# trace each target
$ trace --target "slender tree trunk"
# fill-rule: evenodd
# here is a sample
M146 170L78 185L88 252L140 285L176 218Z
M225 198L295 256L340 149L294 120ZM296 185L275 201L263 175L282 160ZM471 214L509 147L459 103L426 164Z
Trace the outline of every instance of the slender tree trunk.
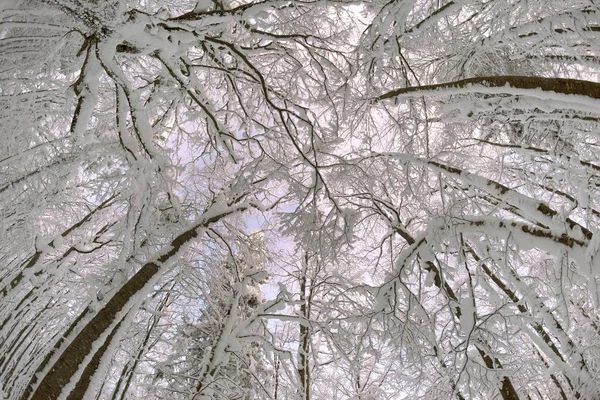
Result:
M275 376L274 395L274 400L278 400L279 379L279 375L280 363L279 356L275 353Z
M462 244L484 272L496 285L517 307L521 313L531 315L525 303L518 297L516 293L512 290L495 274L491 270L482 260L468 243L464 242L461 237ZM541 323L535 322L531 324L537 334L541 337L544 342L562 363L567 363L567 361ZM568 339L568 344L571 348L575 346L555 317L551 315L552 319L558 330L562 332ZM553 374L552 376L553 382L557 385L562 397L566 396L562 387ZM570 389L574 390L572 382L568 374L563 374ZM579 366L583 371L587 372L587 366L584 364ZM581 395L575 390L574 396L579 399ZM518 281L520 280L513 272L513 277Z
M519 397L513 385L509 378L505 375L502 381L502 385L500 389L500 394L504 400L519 400ZM481 357L484 361L487 368L491 370L502 370L502 365L499 360L494 357L490 357L487 352L483 349L481 345L475 345Z
M298 356L298 373L300 385L300 400L310 400L310 371L309 366L310 336L310 330L308 325L309 317L309 301L306 296L308 281L307 271L309 259L308 254L305 254L304 266L300 280L300 315L301 321L299 329L300 329Z
M59 351L65 341L69 338L70 334L74 331L83 319L90 314L89 308L87 306L80 314L71 324L68 328L56 343L51 351L47 353L42 362L38 367L35 374L34 373L30 381L21 398L22 399L26 399L30 397L37 382L39 375L43 373L44 370L51 360L57 351Z
M19 269L20 270L17 275L8 282L0 291L0 300L7 296L10 292L19 286L23 281L26 271L37 265L38 262L43 254L43 250L37 249L35 253L30 257L27 260ZM61 238L66 238L69 234L89 221L99 211L111 205L117 194L115 194L100 204L76 223L61 233ZM48 243L48 247L55 248L55 241L53 240ZM64 258L67 255L63 255Z
M425 270L435 275L433 281L436 286L445 293L447 297L454 305L450 307L453 311L456 318L460 320L462 313L459 300L457 296L447 282L442 277L441 272L432 261L425 261ZM503 400L518 400L519 397L508 376L504 375L502 382L502 388L500 392ZM489 356L484 348L480 347L476 348L487 366L492 365L495 370L501 370L502 366L498 360ZM415 245L416 241L403 227L397 226L395 230L402 237L406 240L409 245Z
M213 395L212 391L209 387L218 372L221 365L220 363L227 346L227 340L233 331L235 323L238 317L238 310L240 299L242 294L240 290L235 290L228 310L221 330L212 347L209 360L203 367L200 373L199 380L196 389L196 393L192 398L205 399L212 399Z

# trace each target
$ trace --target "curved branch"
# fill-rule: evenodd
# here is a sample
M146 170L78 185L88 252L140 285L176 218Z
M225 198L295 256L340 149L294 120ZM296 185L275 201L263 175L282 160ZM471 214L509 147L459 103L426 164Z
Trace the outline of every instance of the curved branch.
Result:
M514 89L529 90L540 90L546 92L553 92L558 94L583 96L594 99L600 99L600 83L582 80L561 78L551 78L531 76L490 76L486 77L478 77L436 84L412 87L401 88L390 91L379 96L374 99L375 102L402 96L416 95L420 96L424 94L423 92L436 92L443 95L445 90L461 93L487 93L491 89L500 89L504 88L507 90L499 92L511 94L522 94L520 93L514 93Z

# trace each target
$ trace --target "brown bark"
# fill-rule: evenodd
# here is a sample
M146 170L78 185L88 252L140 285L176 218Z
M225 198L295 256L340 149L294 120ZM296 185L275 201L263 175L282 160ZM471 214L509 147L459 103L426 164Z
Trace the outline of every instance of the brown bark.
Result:
M77 327L84 318L90 314L89 308L87 306L80 314L71 324L69 327L55 344L52 350L48 353L47 353L42 362L38 367L35 374L32 377L30 381L21 398L22 399L28 399L31 395L36 384L38 380L38 376L43 372L45 368L49 363L54 355L62 346L65 341Z
M473 248L468 243L462 242L465 248L486 274L496 285L517 307L521 313L531 315L526 305L521 300L513 290L512 290L495 274L491 270L475 252ZM532 324L534 329L546 344L558 358L564 363L566 363L565 358L560 351L544 328L541 323L533 322ZM557 329L561 331L568 339L568 345L572 348L576 347L558 320L548 311ZM561 397L565 397L564 390L554 375L550 375L561 393ZM565 378L571 390L575 389L569 376L565 374ZM583 370L587 372L587 366L583 365L578 366ZM580 394L575 391L574 396L580 399ZM513 273L515 280L518 281L521 280ZM541 308L545 308L543 304L540 304Z
M488 77L479 77L464 79L456 81L437 84L409 87L396 89L383 94L375 98L374 101L379 101L396 97L401 95L412 94L419 95L419 92L430 91L440 91L441 95L445 89L468 89L472 92L476 92L478 87L482 89L507 87L517 89L533 90L540 89L544 91L553 92L560 94L585 96L594 99L600 99L600 83L589 81L573 79L557 78L550 78L531 76L490 76Z
M459 305L459 301L457 296L445 280L443 280L440 269L431 261L426 261L425 264L426 265L425 270L434 274L434 284L445 293L448 298L455 305L450 307L457 319L461 319L462 311ZM504 375L502 382L502 387L500 391L503 400L519 400L519 397L508 376ZM503 370L499 360L494 357L493 359L488 355L486 351L479 346L476 347L488 368L493 368L488 365L492 365L497 370ZM413 245L417 244L414 238L402 227L396 226L395 231L397 232L407 241L409 245ZM459 391L457 393L460 399L462 396ZM420 244L426 239L423 239L418 243Z
M112 324L120 311L124 309L128 301L146 285L159 271L159 267L156 263L152 262L143 266L111 299L83 329L64 351L44 378L33 394L32 399L39 400L50 400L58 398L63 389L78 370L86 357L92 352L93 345ZM102 347L99 351L106 350ZM86 379L83 375L81 379Z
M12 279L9 283L0 290L0 299L8 295L10 291L15 289L23 280L26 271L31 268L37 265L38 262L43 253L42 250L36 250L36 252L22 265L21 270L17 276ZM87 213L83 218L61 233L61 238L66 238L69 234L83 225L87 222L99 211L111 205L117 194L110 197L100 204L94 209ZM48 247L55 248L55 242L53 239L48 245Z
M83 399L92 378L100 363L104 353L110 344L114 336L117 332L122 322L121 319L116 325L111 332L108 337L98 351L94 355L86 367L81 377L67 398L67 400L78 400Z
M246 209L249 205L240 205L223 212L206 218L196 225L180 234L170 243L169 250L154 261L147 263L131 278L121 288L81 331L65 349L35 390L31 399L36 400L52 400L59 397L68 383L79 370L84 367L84 359L93 352L94 344L113 327L116 318L123 318L119 314L126 310L127 303L147 285L161 270L160 266L165 263L178 253L183 245L197 237L200 229L206 227L235 212ZM85 368L83 374L78 380L86 383L78 387L78 393L85 393L92 375L95 373L96 367L91 368ZM99 361L103 355L114 332L112 330L106 341L96 352L91 362ZM21 400L29 399L24 395Z
M519 400L519 397L515 389L510 380L507 376L503 376L502 385L500 389L500 394L504 400ZM495 358L490 357L479 345L475 345L481 357L484 361L488 369L502 370L502 366L499 360Z
M308 312L308 300L306 297L307 283L308 277L307 279L306 269L309 257L306 254L305 261L305 267L303 274L300 278L300 316L304 321L299 325L300 329L299 335L300 341L298 352L298 367L297 367L300 384L300 393L302 400L310 400L310 378L309 361L308 356L310 343L309 328L306 324L309 318Z

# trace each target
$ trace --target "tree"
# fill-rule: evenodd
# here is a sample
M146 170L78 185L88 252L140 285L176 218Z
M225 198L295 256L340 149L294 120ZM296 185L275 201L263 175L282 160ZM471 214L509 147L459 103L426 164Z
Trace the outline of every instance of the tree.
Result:
M401 140L403 129L398 129L397 145L392 152L384 147L366 149L357 161L399 171L409 177L384 196L369 191L375 208L409 247L402 251L394 274L389 277L385 293L395 299L398 284L403 296L422 298L422 289L416 283L430 283L449 302L443 324L457 332L442 338L448 352L457 358L457 348L465 355L451 362L460 369L459 380L450 386L457 396L473 397L474 381L484 384L494 374L488 388L505 398L517 398L529 395L573 397L597 392L582 341L569 322L571 313L595 305L596 279L591 273L594 223L587 198L593 197L587 163L594 164L594 138L590 136L598 119L588 104L597 98L596 84L585 79L594 70L588 41L597 29L596 10L583 2L553 3L540 10L525 2L496 3L472 2L448 2L438 7L424 3L409 10L395 4L381 7L376 18L384 27L372 24L365 37L365 63L387 74L374 73L372 81L379 112L393 124L415 134ZM415 202L422 206L424 197L432 200L425 209L409 211L397 205ZM544 390L528 387L527 379L544 379ZM515 365L512 356L530 360L531 370ZM426 37L433 42L432 46L413 48ZM404 106L390 105L388 98L406 102ZM585 300L579 291L584 287L592 295ZM560 373L545 372L554 364ZM411 219L412 228L402 222ZM533 371L545 371L543 378ZM509 370L519 368L518 376ZM382 59L372 54L386 54ZM375 80L385 75L385 82ZM390 83L399 89L389 90Z
M199 299L204 305L197 321L184 321L177 335L177 350L157 372L155 381L165 380L166 394L165 398L176 398L179 393L188 393L197 398L213 398L216 392L222 398L241 399L270 398L269 382L271 378L260 346L264 340L262 321L258 314L274 304L266 304L259 283L265 283L264 261L260 235L256 234L245 240L247 245L245 255L234 254L224 263L222 268L212 268L207 272L208 276L198 280L201 285L204 281L205 288L199 287L203 296Z
M0 187L0 379L4 396L13 399L162 397L180 391L181 397L235 397L253 387L257 397L340 398L592 398L598 394L599 317L598 312L598 142L598 8L590 1L437 1L164 1L26 0L5 5L0 14ZM260 252L246 241L259 224L266 237L265 252L281 258L264 269L271 278L267 302L249 305L246 291L257 291L261 278L245 265ZM272 384L260 388L261 376L274 374ZM295 267L279 277L274 265Z

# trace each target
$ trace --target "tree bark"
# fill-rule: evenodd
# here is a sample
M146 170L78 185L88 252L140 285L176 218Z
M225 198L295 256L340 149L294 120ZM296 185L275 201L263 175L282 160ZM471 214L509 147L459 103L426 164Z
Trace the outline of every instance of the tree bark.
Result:
M299 325L300 330L299 335L300 341L298 353L298 373L300 384L300 396L301 400L310 400L310 375L308 354L310 345L309 328L306 324L308 320L308 308L306 296L307 280L306 267L304 273L300 280L300 317L303 321ZM306 258L306 262L308 262L308 255Z
M419 92L438 91L443 95L443 90L450 89L469 89L470 92L475 92L491 88L500 88L504 87L509 88L530 90L539 89L560 94L585 96L594 99L600 99L600 83L582 80L559 78L550 78L531 76L491 76L487 77L478 77L437 84L409 87L396 89L383 94L375 98L374 101L379 101L409 94L423 95Z
M78 393L85 393L96 368L86 368L84 364L86 357L94 353L89 362L93 363L102 357L120 321L115 324L116 320L124 317L123 313L127 311L128 303L138 294L143 294L147 285L159 274L162 265L178 254L184 245L197 237L200 230L235 212L247 209L250 205L242 203L235 206L229 206L219 213L211 212L210 208L196 225L177 236L165 250L164 254L142 266L138 272L124 284L121 288L82 330L64 350L59 358L53 365L35 390L31 398L35 400L52 400L57 399L78 371L85 367L82 376L77 380L86 384L77 385ZM100 348L94 352L94 346L101 337L108 334L107 338ZM25 394L20 400L27 400L28 398Z
M425 270L434 274L433 283L441 290L445 293L447 297L454 305L450 307L453 311L456 318L460 320L462 313L459 300L457 296L445 280L443 280L440 269L431 261L426 261L425 264L426 265ZM519 400L519 397L508 376L504 375L502 382L502 387L500 391L503 400ZM477 346L477 350L488 368L493 368L497 370L502 370L502 366L499 361L494 357L493 359L488 355L486 351L479 346ZM401 235L406 240L409 245L416 245L416 240L401 226L396 226L395 231ZM462 396L459 392L458 396Z

